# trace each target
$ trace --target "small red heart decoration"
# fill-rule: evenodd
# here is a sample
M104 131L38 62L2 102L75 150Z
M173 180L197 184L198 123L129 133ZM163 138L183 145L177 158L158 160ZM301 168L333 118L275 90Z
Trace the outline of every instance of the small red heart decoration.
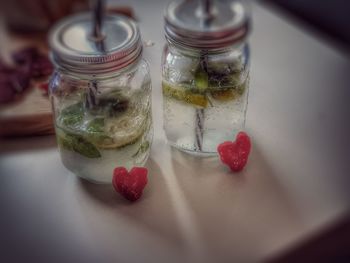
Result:
M244 132L239 132L236 137L236 141L232 142L228 141L222 143L218 146L217 150L223 163L229 166L232 171L235 172L241 171L245 166L247 162L251 148L251 144L249 136Z
M133 167L129 172L123 167L118 167L114 169L112 184L115 190L128 200L130 201L134 201L138 200L141 196L144 189L147 183L147 176L148 172L147 168L141 167Z

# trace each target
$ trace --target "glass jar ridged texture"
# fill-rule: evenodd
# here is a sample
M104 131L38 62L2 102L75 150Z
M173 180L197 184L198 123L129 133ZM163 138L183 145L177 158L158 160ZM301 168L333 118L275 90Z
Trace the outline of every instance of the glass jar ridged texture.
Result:
M62 161L66 168L81 177L97 183L111 183L114 168L122 166L129 169L135 166L143 166L148 158L153 136L151 109L151 81L148 64L142 57L142 44L140 35L137 25L128 18L121 16L105 16L103 23L103 37L98 40L91 37L91 17L88 13L67 18L54 27L50 35L51 56L56 68L50 82L50 98L52 103L57 140Z
M250 17L248 9L243 2L236 0L215 1L207 0L189 0L185 1L175 0L168 5L164 15L166 44L163 51L162 60L162 86L164 113L164 128L167 140L173 146L188 153L204 156L217 154L217 148L220 143L234 140L236 134L244 128L248 100L249 78L249 47L247 41L250 25Z
M128 68L116 73L102 76L76 75L58 68L51 79L50 88L50 96L53 107L56 135L62 161L65 167L77 175L95 182L111 182L113 169L118 166L123 166L129 169L135 166L143 166L148 158L153 135L151 111L151 84L148 65L143 59Z

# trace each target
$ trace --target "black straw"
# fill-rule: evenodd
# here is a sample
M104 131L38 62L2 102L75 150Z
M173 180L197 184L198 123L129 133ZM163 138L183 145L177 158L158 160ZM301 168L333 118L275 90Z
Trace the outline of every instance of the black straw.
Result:
M195 143L195 147L196 151L202 152L203 148L203 144L204 126L205 113L204 109L196 109L195 118L195 134L196 138ZM202 3L203 17L203 27L209 27L209 25L211 21L211 0L202 0L201 5ZM207 51L203 50L201 53L200 58L200 66L208 75L208 60Z

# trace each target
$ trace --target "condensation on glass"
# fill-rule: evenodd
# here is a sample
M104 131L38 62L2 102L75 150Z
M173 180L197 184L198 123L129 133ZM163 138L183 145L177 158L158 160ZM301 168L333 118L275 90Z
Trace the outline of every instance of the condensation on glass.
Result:
M56 25L50 33L50 44L52 52L52 59L56 68L50 82L50 96L53 108L56 134L62 161L66 168L81 177L97 183L111 183L114 167L123 166L129 169L134 166L143 166L148 158L153 135L151 108L151 82L148 63L142 58L142 44L139 30L135 23L129 19L121 16L106 16L103 21L102 38L97 40L92 37L91 33L92 23L90 13L70 17Z
M211 155L217 155L217 145L228 140L234 140L235 136L240 130L244 129L248 98L249 78L249 48L247 42L247 36L249 31L250 17L245 5L238 1L206 1L190 0L188 1L174 1L169 4L165 13L165 34L167 42L164 48L162 58L162 84L164 115L164 128L167 140L173 146L187 152L202 156Z

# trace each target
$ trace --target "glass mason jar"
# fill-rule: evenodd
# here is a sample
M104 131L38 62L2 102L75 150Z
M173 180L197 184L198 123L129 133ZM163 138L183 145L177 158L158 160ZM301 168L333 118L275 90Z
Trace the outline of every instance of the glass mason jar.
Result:
M212 3L206 1L191 0L181 2L177 1L170 3L165 13L165 34L167 42L164 48L162 59L162 82L164 117L164 128L167 139L170 144L186 152L204 156L217 154L217 146L224 141L234 140L236 134L244 128L248 99L249 77L249 48L246 40L249 26L249 16L244 5L237 1L216 1Z
M120 16L106 16L104 20L104 35L102 40L97 41L90 36L91 23L89 13L68 18L57 25L50 34L50 42L52 53L52 59L56 67L50 82L50 96L53 108L56 135L62 161L66 168L81 177L97 183L111 183L114 167L123 166L129 169L134 166L143 166L148 158L153 136L151 109L151 82L148 64L142 57L142 48L140 34L136 24L127 18Z

